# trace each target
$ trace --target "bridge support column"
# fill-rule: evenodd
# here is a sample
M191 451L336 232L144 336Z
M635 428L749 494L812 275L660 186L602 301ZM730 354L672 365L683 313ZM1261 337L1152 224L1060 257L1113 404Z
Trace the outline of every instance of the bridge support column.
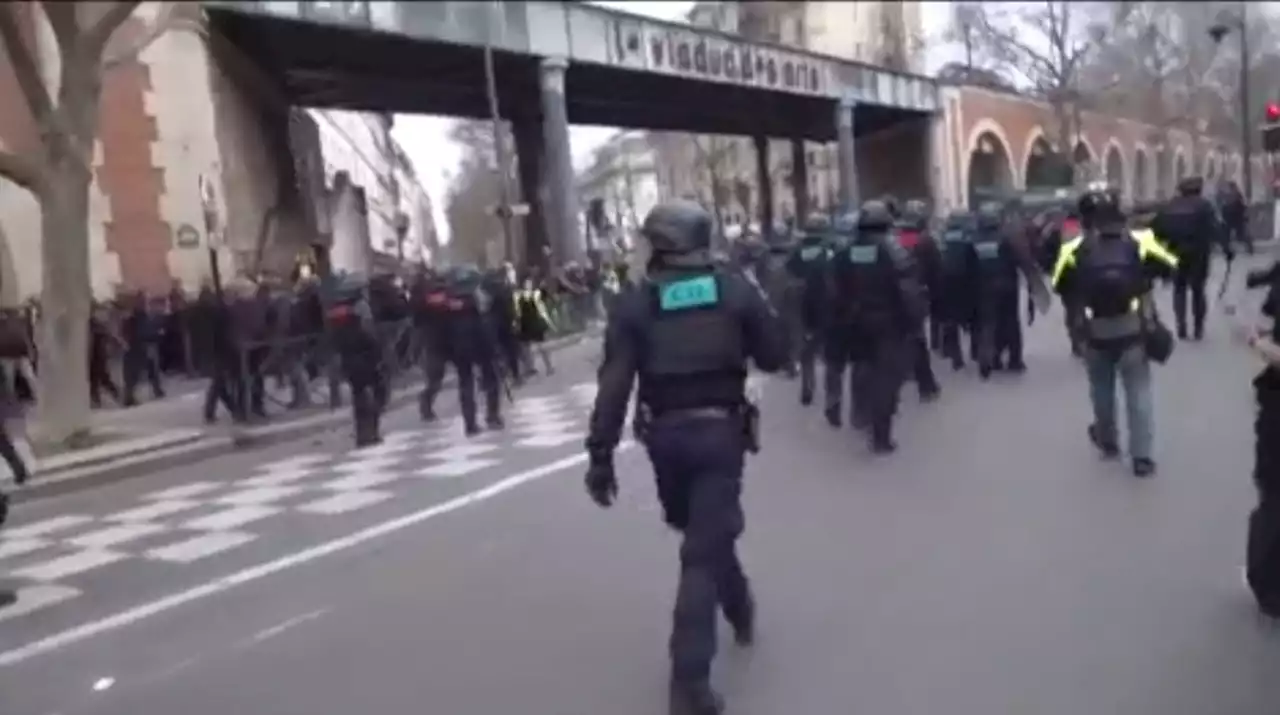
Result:
M801 139L791 139L792 167L791 178L795 211L794 222L796 226L801 225L808 217L810 210L808 171L805 141Z
M770 167L770 144L767 137L759 135L753 137L755 152L759 203L758 212L758 219L760 224L761 236L768 236L772 230L774 221L774 201Z
M561 262L573 260L581 262L586 256L585 244L578 225L574 175L573 171L565 91L565 73L568 67L568 59L561 57L545 58L541 64L541 96L543 123L544 151L542 156L544 167L543 182L548 200L544 206L547 231L555 260Z
M543 156L544 152L543 123L540 115L517 116L512 122L513 137L517 155L517 166L522 200L529 206L529 213L523 221L524 244L518 247L517 252L526 265L537 265L545 267L549 236L547 222L549 195L543 180L544 166Z
M854 117L856 102L849 98L843 98L838 102L835 119L836 123L838 147L838 168L839 176L841 209L847 211L856 210L860 203L856 153Z

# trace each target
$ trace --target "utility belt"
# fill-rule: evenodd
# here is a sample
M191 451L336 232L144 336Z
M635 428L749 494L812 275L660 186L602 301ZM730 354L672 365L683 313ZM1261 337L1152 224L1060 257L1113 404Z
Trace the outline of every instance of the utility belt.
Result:
M713 419L726 420L740 420L747 452L754 454L760 452L760 414L758 406L745 398L740 404L731 407L723 406L684 407L668 409L655 413L649 405L642 403L638 406L633 425L636 437L642 443L646 443L656 422L676 422Z
M1110 316L1094 316L1088 308L1083 308L1083 314L1086 333L1091 340L1103 342L1114 342L1123 340L1139 338L1144 332L1144 321L1139 311L1131 310L1122 314Z

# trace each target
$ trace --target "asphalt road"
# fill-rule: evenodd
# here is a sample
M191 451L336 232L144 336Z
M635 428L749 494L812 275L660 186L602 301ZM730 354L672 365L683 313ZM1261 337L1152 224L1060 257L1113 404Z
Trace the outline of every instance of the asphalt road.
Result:
M669 603L674 591L676 538L661 527L646 461L635 447L618 455L623 500L611 511L599 511L582 495L580 443L590 352L562 356L563 370L520 395L527 426L514 419L507 432L467 444L454 424L437 441L406 411L390 418L391 449L345 472L369 483L334 485L343 464L357 459L331 438L221 460L32 505L4 539L24 536L130 555L53 580L78 594L23 615L0 615L0 713L7 715L213 715L261 713L644 715L663 712ZM1057 315L1029 332L1028 374L980 383L972 374L943 372L944 398L922 407L907 388L896 456L874 459L850 432L829 430L818 413L798 406L793 382L764 383L766 449L749 464L744 558L761 606L760 641L752 652L726 647L716 671L734 714L858 712L870 715L1080 715L1258 715L1280 707L1280 633L1259 622L1240 580L1244 522L1250 504L1250 358L1231 346L1221 324L1204 344L1184 344L1157 377L1159 475L1147 481L1132 479L1124 465L1100 462L1086 442L1087 401L1081 368L1068 356ZM181 562L201 549L164 549L180 513L244 538L237 546ZM91 516L91 536L57 536L87 524L49 524L49 518ZM107 532L103 524L162 524L164 530ZM28 552L27 575L57 575ZM139 518L135 506L170 503ZM278 510L250 520L252 506ZM479 444L441 457L440 448Z

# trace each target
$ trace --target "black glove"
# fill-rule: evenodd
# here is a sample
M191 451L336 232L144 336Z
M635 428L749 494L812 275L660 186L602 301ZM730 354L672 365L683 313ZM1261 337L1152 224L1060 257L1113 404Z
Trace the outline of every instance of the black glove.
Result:
M606 457L592 457L585 479L585 484L588 494L597 505L603 508L611 507L618 493L618 485L611 455Z

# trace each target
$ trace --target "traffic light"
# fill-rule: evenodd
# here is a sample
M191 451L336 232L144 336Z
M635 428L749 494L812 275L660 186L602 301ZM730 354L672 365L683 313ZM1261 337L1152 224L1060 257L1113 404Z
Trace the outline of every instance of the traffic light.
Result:
M1266 115L1262 130L1262 141L1264 150L1269 153L1280 152L1280 102L1268 102L1266 106Z

